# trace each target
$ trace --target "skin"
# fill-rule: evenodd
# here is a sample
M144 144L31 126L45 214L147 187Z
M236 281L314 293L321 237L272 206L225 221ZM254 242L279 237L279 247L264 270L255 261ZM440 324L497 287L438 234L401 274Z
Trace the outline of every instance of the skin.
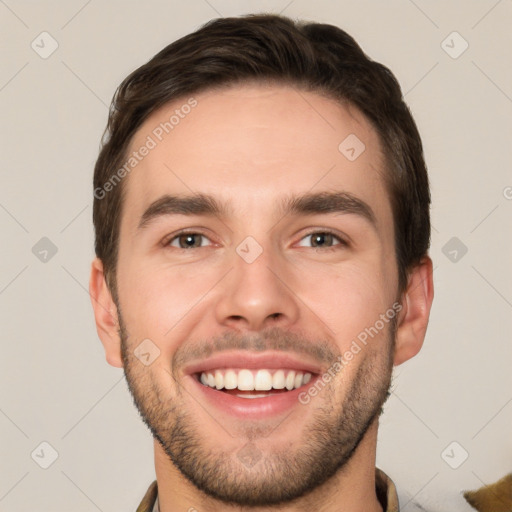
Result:
M92 265L90 289L98 333L110 365L124 368L139 411L157 439L153 443L161 512L236 510L323 511L375 511L382 510L375 493L375 459L379 412L389 386L392 368L417 354L423 343L433 297L432 263L428 255L410 272L407 290L399 295L391 205L383 179L383 158L378 134L360 112L313 92L299 92L287 86L244 85L195 95L198 105L144 158L123 182L125 194L121 223L117 277L119 302L115 303L105 281L102 262L96 258ZM346 352L357 335L378 320L398 299L403 306L396 319L396 333L389 322L308 405L294 406L291 414L252 421L220 414L217 409L205 400L183 372L189 348L224 347L225 335L232 335L241 349L256 350L255 339L269 350L284 346L283 352L293 353L301 344L317 348L325 357L308 356L326 370L335 356ZM375 215L375 226L355 213L290 214L285 216L276 206L284 196L326 191L347 191L368 204ZM192 194L210 194L230 205L226 217L167 215L151 220L143 229L138 228L143 211L163 194ZM132 150L140 147L155 128L187 100L167 104L145 121L131 143ZM337 148L349 134L356 134L367 148L355 161L349 161ZM161 355L147 367L134 357L134 349L145 339L150 339ZM235 250L248 235L255 239L264 252L250 265ZM180 249L176 233L184 227L205 235L200 248ZM270 489L267 503L251 507L227 501L230 490L249 504L250 488L261 486L257 496ZM257 450L261 462L248 469L236 455L248 444ZM315 466L332 470L308 490L291 487L309 478ZM188 465L176 432L194 440L196 460ZM332 230L349 245L334 240L318 247L311 234ZM186 474L198 466L216 468L216 475ZM279 490L286 488L294 500L278 500ZM306 459L303 450L321 445L325 450L311 448ZM221 489L221 475L228 483Z

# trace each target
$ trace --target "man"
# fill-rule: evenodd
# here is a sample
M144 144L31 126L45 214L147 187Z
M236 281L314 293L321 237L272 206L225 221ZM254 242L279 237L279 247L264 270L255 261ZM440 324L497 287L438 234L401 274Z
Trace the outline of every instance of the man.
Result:
M422 347L433 297L432 262L428 256L430 192L419 133L390 70L368 59L351 37L336 27L320 24L297 24L284 17L262 15L216 20L167 47L122 82L113 101L104 142L94 175L96 254L89 284L98 332L109 364L123 368L137 408L154 437L156 478L137 510L166 512L239 510L398 511L395 485L375 464L378 419L390 388L392 368L414 356Z

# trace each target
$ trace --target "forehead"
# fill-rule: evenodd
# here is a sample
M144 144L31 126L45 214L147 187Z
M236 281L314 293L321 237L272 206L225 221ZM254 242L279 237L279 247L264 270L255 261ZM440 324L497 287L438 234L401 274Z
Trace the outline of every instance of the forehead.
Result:
M389 222L390 210L383 175L383 157L379 138L373 127L357 109L318 94L283 85L238 85L220 90L212 90L178 100L164 106L150 116L136 133L131 143L128 158L134 152L138 153L137 162L124 183L124 217L135 223L147 206L163 195L203 193L217 196L242 215L252 209L270 213L279 196L316 191L348 191L372 205L378 218Z

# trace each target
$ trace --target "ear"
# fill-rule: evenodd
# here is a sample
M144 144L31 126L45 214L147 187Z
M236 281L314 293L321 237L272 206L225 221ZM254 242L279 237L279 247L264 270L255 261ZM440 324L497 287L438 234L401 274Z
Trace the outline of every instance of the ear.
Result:
M104 347L107 362L114 367L123 367L121 352L121 342L118 330L118 311L106 282L102 261L97 258L92 262L89 289L95 320L98 335Z
M399 365L413 357L420 351L425 337L427 327L434 294L433 285L433 279L432 260L426 255L417 266L412 269L409 276L407 289L402 296L402 302L403 308L400 312L398 320L394 358L394 365Z

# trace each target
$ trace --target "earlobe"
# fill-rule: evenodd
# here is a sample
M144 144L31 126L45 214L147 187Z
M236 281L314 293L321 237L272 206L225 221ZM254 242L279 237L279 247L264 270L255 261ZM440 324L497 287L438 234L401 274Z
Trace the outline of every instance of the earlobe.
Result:
M426 255L417 266L413 268L409 275L407 290L403 293L402 300L403 308L399 316L396 337L394 360L394 365L399 365L413 357L420 351L424 340L428 323L434 293L433 288L433 279L432 260Z
M121 368L123 365L121 354L121 342L118 329L118 316L117 307L113 299L105 278L102 261L97 258L92 262L89 286L89 292L94 313L96 326L98 335L104 347L107 362L112 366Z

